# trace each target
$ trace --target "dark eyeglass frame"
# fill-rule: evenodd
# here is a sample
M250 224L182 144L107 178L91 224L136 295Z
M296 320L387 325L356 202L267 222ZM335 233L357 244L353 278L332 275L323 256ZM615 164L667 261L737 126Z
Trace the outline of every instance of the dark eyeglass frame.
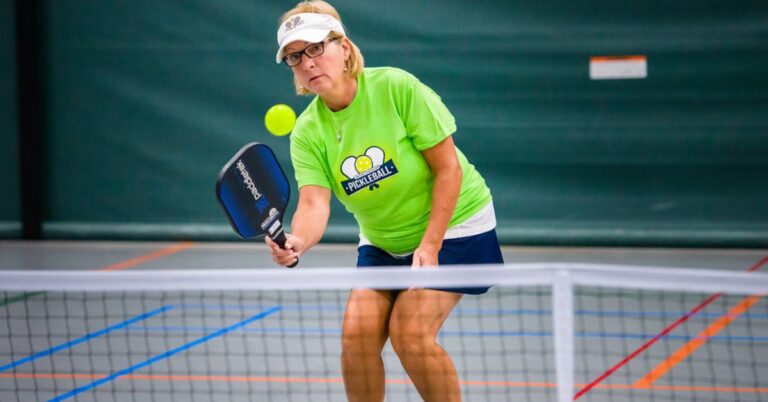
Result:
M315 58L320 56L324 53L325 45L332 42L337 40L341 38L329 38L320 42L314 43L308 45L303 49L299 51L290 53L285 55L282 59L286 66L290 67L294 67L302 63L302 56L306 56L308 58ZM312 47L320 44L320 49L318 53L313 56L307 53L306 50ZM299 54L298 61L291 65L288 60L289 56L295 55Z

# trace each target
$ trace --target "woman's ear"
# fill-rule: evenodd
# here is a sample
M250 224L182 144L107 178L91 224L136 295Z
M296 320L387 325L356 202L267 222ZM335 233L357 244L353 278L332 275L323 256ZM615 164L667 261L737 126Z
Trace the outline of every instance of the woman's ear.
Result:
M342 46L345 63L346 64L351 56L352 49L351 45L349 41L346 37L344 37L341 42L341 46Z

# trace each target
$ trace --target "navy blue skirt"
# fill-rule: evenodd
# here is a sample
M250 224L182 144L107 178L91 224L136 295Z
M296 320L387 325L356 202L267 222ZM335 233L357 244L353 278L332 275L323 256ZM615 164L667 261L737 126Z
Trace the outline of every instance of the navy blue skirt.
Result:
M459 265L504 264L503 258L495 230L490 231L476 235L460 238L444 240L438 256L439 266ZM413 254L402 257L396 257L377 247L370 245L359 246L357 264L357 268L389 266L411 266ZM467 294L483 294L488 291L489 287L468 287L466 288L446 288L441 290Z

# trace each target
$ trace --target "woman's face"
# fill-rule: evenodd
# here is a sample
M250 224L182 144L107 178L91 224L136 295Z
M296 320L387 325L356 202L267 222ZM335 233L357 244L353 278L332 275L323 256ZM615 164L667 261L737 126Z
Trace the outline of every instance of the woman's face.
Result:
M303 87L316 94L322 94L333 88L342 81L344 74L345 61L349 56L349 46L343 38L332 40L326 39L323 43L322 54L313 58L302 53L300 63L291 68L297 80ZM285 47L284 54L289 55L296 52L306 51L308 53L312 54L311 50L317 50L316 44L303 41L297 41L291 43ZM313 45L313 49L305 50Z

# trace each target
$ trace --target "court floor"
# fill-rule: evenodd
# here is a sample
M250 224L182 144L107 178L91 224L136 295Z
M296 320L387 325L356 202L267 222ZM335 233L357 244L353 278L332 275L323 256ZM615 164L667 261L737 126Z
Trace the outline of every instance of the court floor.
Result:
M191 300L179 294L149 301L129 297L118 300L82 299L77 304L103 312L96 320L76 317L66 323L71 331L42 338L32 334L52 332L50 323L27 322L21 331L13 318L0 319L0 329L10 341L0 343L0 401L12 400L243 400L344 401L337 360L345 296L343 292L294 292L240 296L218 295ZM441 333L440 341L453 357L462 378L465 401L545 401L555 399L550 323L548 289L534 288L519 290L494 289L490 295L464 300ZM669 333L664 345L629 363L580 400L587 401L768 401L768 368L761 357L768 354L768 303L758 296L750 300L749 324L735 317L728 330L706 344L706 358L689 359L652 387L643 387L639 380L659 361L695 340L695 336L736 305L745 304L743 297L733 296L705 306L686 326ZM0 241L0 270L142 270L165 269L273 268L265 245L248 243ZM614 295L589 291L577 296L577 386L582 387L626 357L648 339L659 334L671 322L695 308L708 295L650 295L639 305L635 294ZM768 250L600 248L503 247L505 262L568 262L656 266L739 271L768 270ZM354 245L320 245L302 258L301 268L353 266L355 255ZM389 345L384 355L388 376L388 401L419 401ZM16 303L7 294L1 302L9 317L37 309L35 302ZM104 367L100 374L82 373L84 365ZM47 304L66 306L68 302L45 295ZM605 303L597 314L591 305L599 299ZM205 365L226 367L225 371L204 370ZM217 315L202 315L200 311L227 312ZM30 340L18 340L27 331ZM622 316L611 316L621 309Z
M40 242L0 241L0 269L25 269L82 270L112 268L145 270L160 269L271 268L275 267L264 244L239 242L229 243L143 242L116 242L46 241ZM568 247L523 247L505 246L503 252L506 263L541 262L576 262L675 267L743 271L768 255L768 249L688 249L666 248L590 248ZM348 244L321 244L302 257L301 267L354 267L356 246Z

